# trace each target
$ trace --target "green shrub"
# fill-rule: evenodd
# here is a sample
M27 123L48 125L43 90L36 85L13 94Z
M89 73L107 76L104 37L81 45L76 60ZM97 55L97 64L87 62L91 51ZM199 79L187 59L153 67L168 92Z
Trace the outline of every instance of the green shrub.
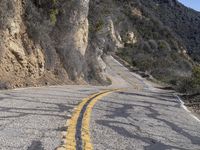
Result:
M180 92L187 93L199 93L200 91L200 68L199 66L195 66L192 71L192 75L191 78L186 78L181 81L178 87L178 89Z
M51 9L50 12L50 19L52 24L55 25L57 21L58 9Z
M98 21L93 24L89 26L89 32L91 33L95 33L103 29L104 23L103 19L99 19Z
M52 8L50 10L50 19L52 24L55 25L57 21L57 16L59 12L57 8L56 9L56 5L58 1L59 0L52 0L51 2L51 6Z
M192 71L192 78L195 89L196 92L200 92L200 66L195 66Z
M177 85L177 90L182 93L191 93L192 92L194 88L194 84L192 80L190 78L187 78L180 80L178 86Z
M195 79L200 81L200 66L195 66L192 71L192 75L194 79L195 77Z
M171 51L171 49L168 43L169 42L167 42L164 40L159 40L158 42L158 46L160 50L169 51Z
M102 29L104 25L104 21L103 20L99 20L96 24L95 26L95 30L96 32L101 30Z
M149 44L151 48L152 49L157 50L158 48L157 42L155 40L151 39L150 41L149 39Z

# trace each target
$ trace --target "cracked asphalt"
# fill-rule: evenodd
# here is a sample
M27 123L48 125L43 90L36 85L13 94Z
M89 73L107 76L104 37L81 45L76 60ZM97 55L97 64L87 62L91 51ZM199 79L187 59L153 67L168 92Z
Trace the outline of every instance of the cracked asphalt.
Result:
M107 57L107 62L108 66L107 73L111 78L114 83L109 87L84 85L78 86L61 86L21 89L4 91L0 91L0 150L53 150L61 144L62 137L61 132L66 130L65 123L70 117L74 108L81 102L83 98L87 97L104 89L121 88L125 89L104 97L96 103L92 111L90 123L90 133L93 146L95 150L200 150L200 122L191 117L191 114L182 108L180 103L174 95L173 91L162 90L158 88L154 84L149 82L135 74L130 72L111 57Z

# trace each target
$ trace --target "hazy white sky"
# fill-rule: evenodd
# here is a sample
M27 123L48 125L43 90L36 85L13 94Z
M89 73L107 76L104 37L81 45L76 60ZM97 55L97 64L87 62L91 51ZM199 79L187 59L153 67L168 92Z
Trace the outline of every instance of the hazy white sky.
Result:
M178 1L184 4L184 5L194 9L198 11L200 11L200 0L180 0Z

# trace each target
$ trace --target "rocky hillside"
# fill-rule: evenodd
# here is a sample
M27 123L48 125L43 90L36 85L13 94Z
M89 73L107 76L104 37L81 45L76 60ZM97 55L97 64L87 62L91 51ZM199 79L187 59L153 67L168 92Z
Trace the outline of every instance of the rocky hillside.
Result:
M140 70L145 71L152 75L158 79L163 81L172 83L176 82L176 79L181 77L182 78L190 76L192 71L193 61L188 54L188 50L185 44L175 31L161 20L160 17L155 15L155 14L160 12L155 12L151 9L151 5L147 6L148 2L155 7L160 6L156 3L162 3L158 0L156 1L128 0L95 0L90 2L90 6L89 21L91 25L90 29L91 33L95 32L94 36L100 39L104 38L104 52L115 51L117 54L119 56L125 60L130 64L139 68ZM175 1L166 0L164 5L163 3L163 7L170 11L177 2ZM172 21L177 22L177 20L175 19Z
M151 12L152 15L156 17L172 30L176 36L185 46L189 55L196 61L200 62L200 12L198 12L192 9L186 7L180 3L176 0L142 0L140 1L144 8Z
M90 0L75 0L71 1L61 0L1 0L0 3L0 63L0 85L2 88L11 87L32 86L50 84L85 83L88 82L103 83L107 83L104 73L106 66L103 60L104 56L111 53L115 53L128 62L143 71L146 71L159 79L172 83L176 81L176 78L190 76L194 62L199 60L196 54L199 53L199 23L199 13L185 7L174 0Z
M95 67L95 79L104 81L104 78L101 74L101 67L97 61L101 61L100 54L94 50L88 48L88 18L89 0L76 0L72 1L58 0L1 0L0 3L0 68L0 85L2 88L40 85L50 84L77 83L84 83L85 81L89 81L91 75L88 74L88 65L90 70ZM87 61L89 57L90 62Z

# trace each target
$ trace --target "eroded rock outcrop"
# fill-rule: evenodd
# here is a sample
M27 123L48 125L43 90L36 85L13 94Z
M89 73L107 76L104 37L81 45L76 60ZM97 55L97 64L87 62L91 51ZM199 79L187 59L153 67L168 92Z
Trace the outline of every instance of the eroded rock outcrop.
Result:
M69 1L63 2L61 9L66 10L62 12L61 13L59 17L58 16L57 26L53 33L54 37L53 37L56 43L56 49L60 56L63 63L64 67L67 71L69 75L70 79L74 80L84 76L85 66L86 68L85 59L85 54L88 44L88 20L89 0L77 0L73 1Z
M66 1L62 0L58 1L38 0L2 0L0 3L1 12L0 13L0 34L1 38L0 43L1 47L0 52L0 81L2 87L19 87L27 85L33 86L36 85L53 84L70 83L74 82L83 83L86 78L87 67L85 59L85 53L88 46L88 18L87 20L89 5L89 0L82 0Z
M34 43L29 37L27 31L27 27L23 19L23 5L22 1L15 1L3 0L0 2L1 14L0 12L1 17L0 22L0 33L1 39L0 43L1 47L0 51L1 55L0 62L0 77L1 83L3 83L7 86L23 86L24 84L28 84L28 82L25 83L25 77L31 83L31 79L35 79L38 78L44 74L44 69L45 59L42 51L43 51L41 46Z

